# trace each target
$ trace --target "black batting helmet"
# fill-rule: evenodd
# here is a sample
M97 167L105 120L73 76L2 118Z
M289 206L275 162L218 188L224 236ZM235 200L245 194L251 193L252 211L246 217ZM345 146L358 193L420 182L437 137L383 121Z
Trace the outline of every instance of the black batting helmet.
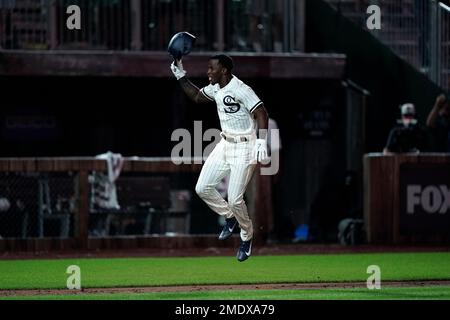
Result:
M168 45L168 51L172 57L176 60L180 60L183 56L189 54L195 42L196 38L191 34L187 32L179 32L173 36Z

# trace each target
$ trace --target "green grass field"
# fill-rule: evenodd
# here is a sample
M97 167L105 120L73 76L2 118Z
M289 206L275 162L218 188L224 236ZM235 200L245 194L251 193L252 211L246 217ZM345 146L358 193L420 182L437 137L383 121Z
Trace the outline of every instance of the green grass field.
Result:
M450 280L450 253L403 253L339 254L287 256L255 256L243 263L238 263L234 257L147 258L82 259L40 260L0 260L0 289L65 289L67 277L66 270L69 265L78 265L81 270L81 286L85 288L137 287L152 286L226 284L335 282L366 282L368 277L367 270L368 265L378 265L381 270L381 281L410 280ZM43 296L28 296L27 299L204 299L450 299L450 286L443 286L390 288L382 285L382 290L355 289L345 288L294 290L237 290L230 293L219 291L187 292L162 292L142 293L90 294ZM11 299L23 297L1 297Z

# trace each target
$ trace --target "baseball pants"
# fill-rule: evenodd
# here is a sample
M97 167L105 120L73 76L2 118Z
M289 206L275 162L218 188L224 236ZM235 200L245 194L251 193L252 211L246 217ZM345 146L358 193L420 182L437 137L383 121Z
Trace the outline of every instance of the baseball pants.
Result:
M246 142L240 142L236 143L227 141L222 139L213 150L205 162L195 188L196 192L205 203L214 211L218 214L227 218L235 217L237 220L241 229L240 236L243 241L247 241L251 239L253 235L253 226L243 197L247 186L252 176L256 164L251 155L255 140L251 139ZM228 202L224 200L217 190L216 187L224 177L229 174L228 196Z

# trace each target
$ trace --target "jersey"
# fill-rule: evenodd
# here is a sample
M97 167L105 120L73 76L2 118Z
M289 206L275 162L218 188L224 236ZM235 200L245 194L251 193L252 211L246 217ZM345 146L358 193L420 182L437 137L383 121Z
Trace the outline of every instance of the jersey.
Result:
M262 105L263 103L250 87L233 75L229 83L225 87L220 88L219 84L212 85L211 84L201 89L202 94L211 101L215 101L217 105L217 109L222 131L225 133L234 134L250 134L256 131L256 120L253 115L252 112Z
M426 133L422 128L417 125L406 127L402 125L398 125L392 129L389 134L388 139L386 146L386 149L391 152L401 153L414 152L418 151L423 152L427 152L429 149L429 142Z

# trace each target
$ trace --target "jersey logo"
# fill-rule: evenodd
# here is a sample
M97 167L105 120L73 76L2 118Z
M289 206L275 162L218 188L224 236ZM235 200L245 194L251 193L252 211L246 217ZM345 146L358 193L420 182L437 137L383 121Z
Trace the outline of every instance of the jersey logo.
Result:
M228 95L223 98L223 102L227 107L228 108L224 108L225 113L235 113L239 111L240 109L240 104L235 102L235 98L232 97Z

